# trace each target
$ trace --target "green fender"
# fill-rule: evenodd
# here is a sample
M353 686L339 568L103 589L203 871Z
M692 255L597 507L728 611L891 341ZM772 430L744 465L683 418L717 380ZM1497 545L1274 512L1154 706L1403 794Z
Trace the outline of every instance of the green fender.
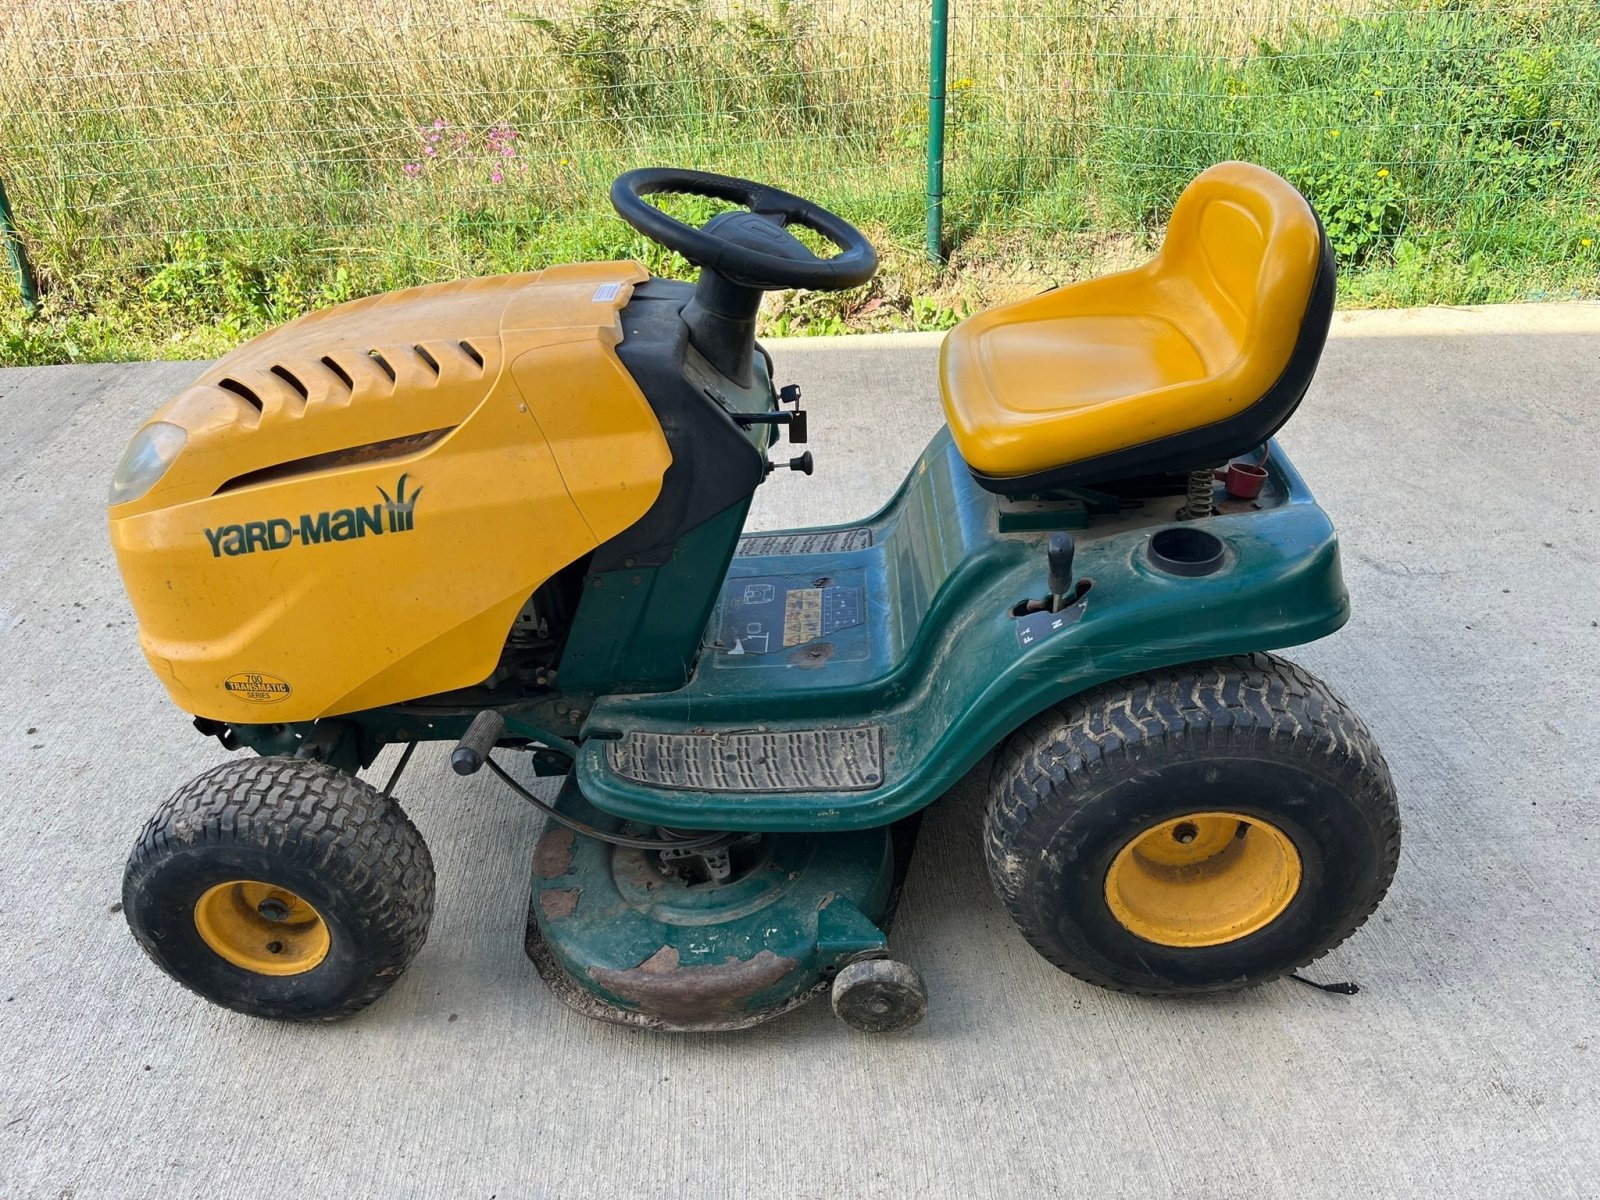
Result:
M858 526L788 532L784 538L833 533L833 552L736 556L693 677L677 691L600 697L583 727L577 770L582 793L597 807L620 818L688 828L835 831L869 828L901 819L934 801L1021 723L1085 689L1144 669L1309 642L1339 629L1349 615L1334 529L1282 452L1271 447L1268 485L1256 503L1240 503L1185 527L1206 529L1224 541L1222 568L1201 578L1168 575L1149 560L1151 536L1173 525L1180 499L1164 498L1085 522L1081 508L1015 502L981 490L942 431L885 509ZM882 780L857 790L715 791L644 783L617 773L611 747L625 735L770 733L872 729L882 748ZM728 610L751 580L859 584L865 615L857 628L753 661L727 646ZM1074 578L1090 585L1061 628L1021 637L1015 606L1048 592L1045 546L1050 525L1079 525Z

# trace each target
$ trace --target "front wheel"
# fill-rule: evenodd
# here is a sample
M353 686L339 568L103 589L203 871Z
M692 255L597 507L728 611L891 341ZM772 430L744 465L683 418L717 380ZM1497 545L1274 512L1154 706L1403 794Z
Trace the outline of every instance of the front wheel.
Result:
M1285 660L1260 654L1153 671L1096 687L1044 714L1016 733L996 760L985 827L986 855L994 888L1026 937L1053 965L1101 987L1150 994L1221 991L1269 981L1309 962L1348 937L1373 912L1395 874L1401 824L1394 789L1385 761L1360 719L1322 683Z
M386 993L423 944L432 912L434 879L431 859L420 834L395 802L362 781L322 764L278 757L224 762L178 790L150 819L129 858L123 884L123 912L136 939L154 962L181 984L219 1005L251 1015L294 1020L333 1019L356 1012Z

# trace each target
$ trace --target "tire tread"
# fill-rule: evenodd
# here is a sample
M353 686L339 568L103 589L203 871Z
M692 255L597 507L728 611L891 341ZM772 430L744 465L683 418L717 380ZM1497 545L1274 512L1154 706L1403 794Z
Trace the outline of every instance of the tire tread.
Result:
M1401 827L1388 765L1362 720L1331 688L1296 664L1265 652L1143 672L1086 690L1035 718L1016 732L997 755L991 777L989 810L984 825L985 856L994 889L1030 944L1055 967L1097 986L1138 995L1169 995L1173 989L1132 987L1057 954L1030 926L1020 906L1023 856L1041 849L1030 845L1029 825L1040 805L1064 795L1086 795L1098 784L1137 769L1156 745L1177 743L1220 756L1241 757L1264 751L1322 759L1353 777L1360 807L1376 824L1383 865L1378 888L1330 942L1301 960L1249 981L1248 987L1287 975L1326 954L1362 926L1383 898L1398 862Z
M354 896L384 942L392 948L363 987L333 1009L312 1019L336 1020L369 1005L387 991L424 945L433 910L433 864L423 837L397 803L362 780L316 762L274 757L225 761L180 787L149 819L135 843L124 877L124 910L132 913L144 874L163 858L194 846L246 845L287 857L329 879L331 885ZM151 960L167 969L150 941L135 926L135 935ZM179 975L177 981L203 995Z

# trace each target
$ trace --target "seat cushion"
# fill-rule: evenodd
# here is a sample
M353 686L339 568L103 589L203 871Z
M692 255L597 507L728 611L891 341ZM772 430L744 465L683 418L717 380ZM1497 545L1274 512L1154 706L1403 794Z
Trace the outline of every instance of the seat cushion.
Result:
M1208 373L1195 346L1176 325L1156 315L1081 315L1069 314L1000 324L981 340L979 369L986 373L986 398L1017 414L1057 413L1204 377ZM1070 387L1032 387L1044 374L1052 377L1058 385L1070 380Z
M977 315L950 332L941 353L941 383L946 414L956 445L981 481L1007 491L1004 481L1061 483L1207 465L1208 460L1247 449L1275 431L1302 396L1320 350L1332 304L1332 265L1317 218L1303 197L1282 178L1249 163L1227 163L1210 169L1190 184L1176 205L1162 251L1144 267L1062 288ZM1223 452L1218 445L1243 438L1236 450ZM1289 378L1292 359L1305 379ZM1189 437L1207 428L1217 436Z

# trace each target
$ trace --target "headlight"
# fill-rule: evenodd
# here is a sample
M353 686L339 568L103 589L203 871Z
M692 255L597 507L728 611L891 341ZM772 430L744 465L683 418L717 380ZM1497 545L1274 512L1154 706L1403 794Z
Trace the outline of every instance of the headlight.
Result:
M109 505L121 504L141 497L162 477L185 445L187 434L181 427L166 422L157 422L146 426L132 439L113 477L108 498Z

